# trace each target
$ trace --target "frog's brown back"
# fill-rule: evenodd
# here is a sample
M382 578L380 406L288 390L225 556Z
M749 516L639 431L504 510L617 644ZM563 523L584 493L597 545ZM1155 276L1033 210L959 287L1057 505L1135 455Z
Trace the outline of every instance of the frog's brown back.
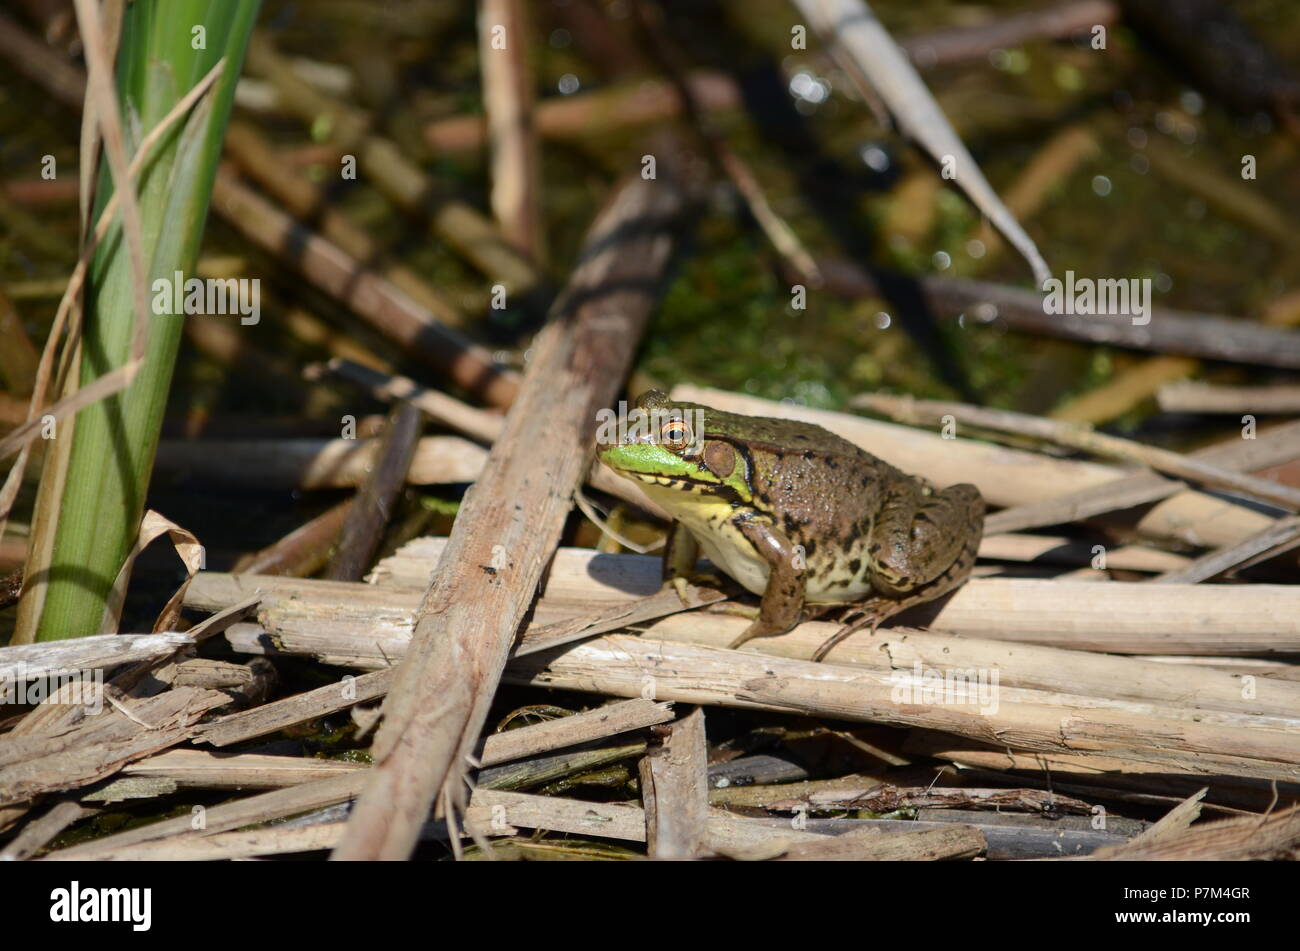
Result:
M771 513L777 524L795 541L834 538L842 544L866 535L888 485L910 478L905 473L843 438L815 424L761 417L746 417L705 409L705 438L727 440L746 457L755 504ZM744 431L743 441L736 433Z

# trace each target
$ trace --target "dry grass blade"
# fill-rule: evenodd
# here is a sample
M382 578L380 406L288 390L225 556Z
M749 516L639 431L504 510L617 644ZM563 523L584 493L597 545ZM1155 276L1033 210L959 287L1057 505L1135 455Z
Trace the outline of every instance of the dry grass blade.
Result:
M334 580L360 580L371 565L397 501L404 486L420 435L423 417L419 409L408 403L402 403L390 413L373 468L359 489L354 503L348 512L342 528L335 555L325 573L326 578Z
M131 352L133 364L142 361L146 352L149 332L149 308L147 294L147 267L145 261L140 211L127 161L125 140L115 90L112 54L100 20L100 10L93 0L74 0L88 63L87 114L94 114L103 139L105 152L115 183L115 191L122 194L123 229L129 251L133 294L136 311Z
M794 4L830 46L833 54L850 77L862 77L879 93L902 130L922 146L990 220L1030 264L1038 288L1051 278L1051 271L1036 246L991 187L909 61L863 0L792 0Z
M1300 545L1300 517L1292 517L1279 520L1264 530L1236 544L1210 552L1187 565L1161 574L1151 581L1159 583L1197 583L1215 577L1231 570L1274 557Z
M1183 484L1148 470L1103 484L1079 489L1045 500L1015 505L990 515L986 521L986 533L1008 532L1076 521L1169 498L1183 491ZM1253 440L1233 438L1191 453L1191 458L1223 468L1240 471L1255 470L1290 461L1297 457L1297 442L1300 438L1300 423L1292 423L1262 432ZM1196 545L1216 544L1222 547L1233 545L1269 528L1272 521L1260 517L1252 532L1234 532L1231 538L1214 540L1198 533L1186 540Z

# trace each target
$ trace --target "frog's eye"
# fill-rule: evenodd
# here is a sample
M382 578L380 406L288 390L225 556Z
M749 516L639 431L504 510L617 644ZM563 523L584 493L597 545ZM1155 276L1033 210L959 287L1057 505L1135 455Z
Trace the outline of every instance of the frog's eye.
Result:
M660 430L660 440L667 448L673 451L679 451L687 447L692 441L692 432L685 420L680 418L670 418L662 423Z

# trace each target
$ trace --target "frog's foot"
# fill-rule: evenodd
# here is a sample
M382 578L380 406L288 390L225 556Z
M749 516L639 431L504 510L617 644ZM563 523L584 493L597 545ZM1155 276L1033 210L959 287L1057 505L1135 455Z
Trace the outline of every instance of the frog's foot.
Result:
M833 648L853 634L864 629L874 632L881 623L899 610L897 604L881 599L874 599L851 609L842 616L840 629L817 648L811 659L815 662L821 662Z
M709 573L696 573L689 576L683 575L675 575L670 579L670 583L684 605L690 606L694 604L689 595L689 586L696 586L713 588L725 592L725 583L719 576Z
M780 623L776 623L764 618L760 610L759 615L752 621L745 631L728 645L728 649L736 649L753 638L779 635L789 630L789 625L784 626Z
M742 603L735 601L723 601L709 607L708 613L742 617L752 621L760 616L760 608L756 605Z

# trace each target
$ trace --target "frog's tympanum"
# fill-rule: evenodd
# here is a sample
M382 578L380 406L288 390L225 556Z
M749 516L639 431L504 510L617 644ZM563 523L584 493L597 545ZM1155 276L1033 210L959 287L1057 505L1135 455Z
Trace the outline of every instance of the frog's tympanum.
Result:
M655 389L637 399L637 423L616 443L597 445L599 459L616 473L635 481L675 519L664 555L665 576L683 592L701 551L712 563L762 599L758 615L732 647L756 637L782 634L800 622L806 606L853 605L852 618L814 654L818 660L852 631L876 624L905 608L940 597L965 582L971 571L982 534L984 506L977 488L966 483L939 490L922 479L908 475L816 424L734 414L691 403L677 403Z

